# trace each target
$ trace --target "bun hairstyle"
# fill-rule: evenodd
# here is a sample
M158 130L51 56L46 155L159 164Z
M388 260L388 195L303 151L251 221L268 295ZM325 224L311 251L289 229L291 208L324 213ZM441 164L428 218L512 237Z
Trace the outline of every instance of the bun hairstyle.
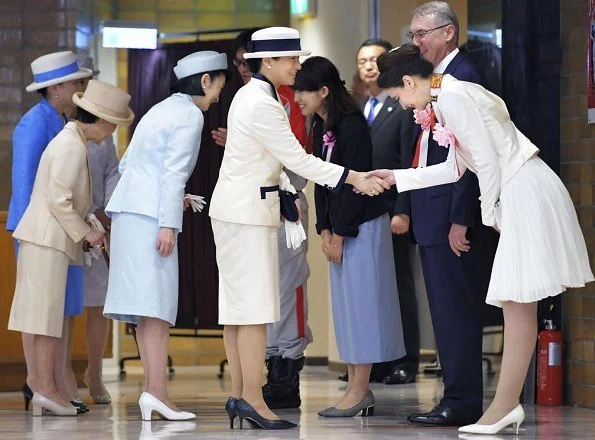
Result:
M404 44L398 48L379 56L377 60L377 64L380 74L377 80L378 86L382 88L403 87L403 76L419 76L423 78L429 78L433 72L434 68L432 64L421 56L419 48L412 44Z

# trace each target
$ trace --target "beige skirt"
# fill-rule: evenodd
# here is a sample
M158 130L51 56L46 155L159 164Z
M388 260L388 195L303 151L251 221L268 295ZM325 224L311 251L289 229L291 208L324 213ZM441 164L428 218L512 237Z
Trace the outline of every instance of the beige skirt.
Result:
M66 254L52 248L37 245L29 242L21 241L17 261L17 269L16 286L7 329L32 334L49 336L58 338L62 336L66 283L68 266L70 261Z
M219 272L219 325L242 325L265 324L280 321L279 269L277 227L237 224L211 219L216 247L216 255Z

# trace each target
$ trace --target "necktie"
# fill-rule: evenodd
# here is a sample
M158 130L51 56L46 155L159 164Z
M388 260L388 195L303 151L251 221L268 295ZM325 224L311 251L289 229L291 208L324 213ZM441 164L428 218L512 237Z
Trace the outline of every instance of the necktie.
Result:
M368 125L370 125L373 123L375 116L375 108L379 101L375 98L371 98L369 102L370 102L370 109L367 118Z

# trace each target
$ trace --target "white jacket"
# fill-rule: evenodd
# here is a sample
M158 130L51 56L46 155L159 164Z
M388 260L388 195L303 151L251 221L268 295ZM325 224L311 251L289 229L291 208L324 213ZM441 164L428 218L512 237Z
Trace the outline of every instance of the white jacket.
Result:
M152 107L140 121L136 128L129 147L120 162L119 169L121 177L106 208L106 212L129 212L148 216L157 220L159 227L168 227L182 231L183 200L186 183L194 168L198 157L204 120L202 112L193 102L189 95L176 93Z
M454 182L460 178L467 168L476 174L479 180L482 221L486 226L494 226L496 222L495 207L500 197L501 188L527 160L539 152L538 148L518 130L511 120L505 104L499 97L476 84L458 80L449 75L444 75L440 89L434 89L438 101L432 103L438 122L451 131L457 140L456 148L451 147L446 162L422 168L394 170L397 189L401 192Z
M324 161L307 154L292 133L287 115L281 103L273 98L271 84L253 77L250 82L240 89L233 100L229 111L227 141L218 180L212 196L209 213L212 218L233 223L268 226L278 226L280 222L280 204L277 190L281 179L289 183L287 176L281 172L284 166L299 175L332 189L343 183L348 171L344 168Z

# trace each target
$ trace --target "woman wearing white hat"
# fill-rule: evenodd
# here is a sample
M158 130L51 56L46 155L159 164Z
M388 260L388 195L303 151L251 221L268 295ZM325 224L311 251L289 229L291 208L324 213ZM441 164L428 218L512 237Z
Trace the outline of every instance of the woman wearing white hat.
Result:
M97 143L113 133L117 125L129 125L135 116L128 107L130 96L116 87L92 79L85 93L79 92L71 98L78 107L76 115L50 143L42 154L34 183L30 202L12 236L20 242L17 264L17 281L8 325L9 329L34 335L33 340L37 385L33 397L34 415L41 415L46 409L57 415L69 416L77 414L77 409L61 396L56 386L54 362L57 348L57 341L62 335L66 283L69 263L82 265L83 239L95 246L104 243L104 234L91 228L85 219L91 202L91 188L87 157L87 139Z
M216 246L216 253L219 270L219 323L224 325L224 342L232 376L232 395L226 406L231 426L236 415L252 424L264 429L286 429L296 427L294 423L280 419L266 406L261 390L266 341L266 324L280 320L277 233L280 218L280 200L278 194L279 188L295 193L282 171L283 167L328 188L340 189L345 183L353 185L365 194L375 195L383 191L386 185L376 179L366 180L366 175L326 162L307 154L292 133L284 107L279 101L276 89L282 85L294 85L296 73L300 68L299 56L310 55L309 51L302 50L298 31L290 28L276 27L255 31L244 55L253 74L252 80L239 90L233 100L229 111L227 141L219 178L212 197L210 213Z
M178 297L178 259L176 237L181 232L184 203L184 189L197 161L204 122L202 111L207 111L212 103L217 102L221 91L230 73L227 69L227 56L213 51L204 51L194 53L180 60L174 68L179 92L152 107L140 121L119 167L121 177L106 208L106 212L112 216L111 241L111 262L107 296L103 314L109 318L137 324L136 336L145 374L145 391L138 400L143 420L150 420L153 410L170 420L185 420L195 418L195 414L179 410L168 397L165 378L169 331L176 321Z
M48 143L63 129L66 122L66 115L72 115L76 109L72 99L73 94L84 89L84 80L92 75L92 70L78 67L74 54L70 50L45 55L38 58L31 63L34 82L25 88L29 92L38 92L42 97L41 101L29 110L20 120L13 133L12 193L8 212L7 231L14 231L28 206L40 158ZM70 362L68 348L71 335L73 316L82 314L83 306L83 268L78 266L71 266L68 270L64 313L66 317L56 360L56 369L59 380L60 393L69 400L75 401L77 396L68 389L68 375L71 370L65 367ZM33 336L23 332L23 346L27 368L27 378L23 388L26 410L37 386L37 381L33 348ZM15 256L18 252L18 243L15 239ZM84 404L78 400L77 404L85 410Z

